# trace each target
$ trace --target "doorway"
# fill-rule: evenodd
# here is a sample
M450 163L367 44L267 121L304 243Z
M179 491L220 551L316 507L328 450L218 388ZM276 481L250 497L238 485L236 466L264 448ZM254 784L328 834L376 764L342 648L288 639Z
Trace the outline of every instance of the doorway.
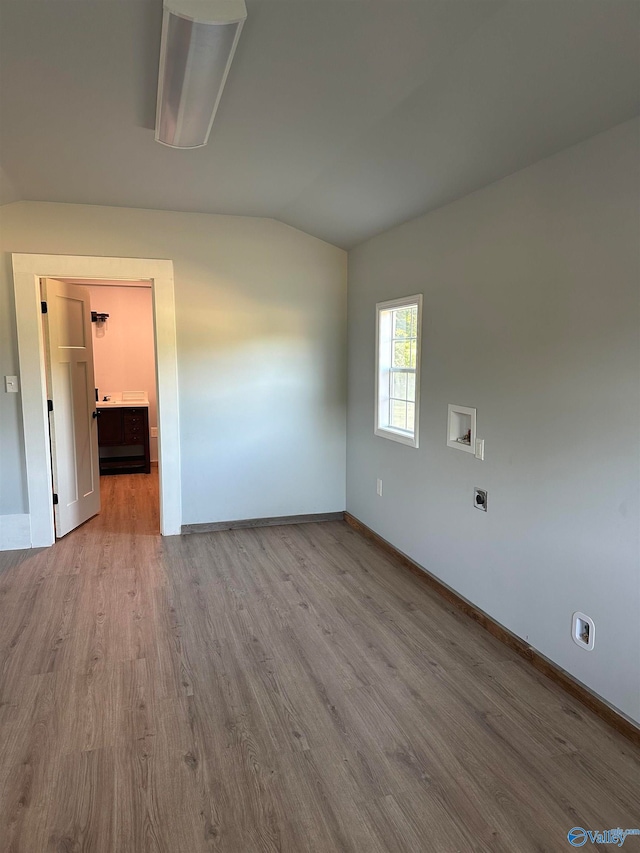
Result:
M153 308L151 282L122 282L106 281L83 282L83 286L88 290L92 312L92 329L96 408L100 413L98 419L100 474L104 476L111 473L148 473L152 466L157 472L158 456L158 436L156 362L153 329ZM127 425L127 430L117 429L120 422Z
M159 486L160 500L160 528L163 535L180 534L181 507L178 398L173 263L169 260L14 254L12 258L22 393L22 402L32 547L49 546L55 541L51 483L44 347L41 322L40 277L70 281L151 282L157 381Z
M55 532L57 540L106 508L114 495L128 488L107 488L102 478L111 475L147 475L153 482L145 487L147 496L156 506L147 508L158 524L158 437L156 363L154 337L152 283L148 281L61 279L42 279L41 297L48 310L42 316L47 372L53 479Z

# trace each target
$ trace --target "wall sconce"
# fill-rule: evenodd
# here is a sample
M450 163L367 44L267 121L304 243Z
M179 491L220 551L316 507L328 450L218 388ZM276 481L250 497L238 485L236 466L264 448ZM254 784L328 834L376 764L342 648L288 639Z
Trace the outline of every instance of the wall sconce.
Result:
M91 322L96 324L96 338L104 337L106 329L105 328L107 319L109 318L109 314L95 311L91 311Z

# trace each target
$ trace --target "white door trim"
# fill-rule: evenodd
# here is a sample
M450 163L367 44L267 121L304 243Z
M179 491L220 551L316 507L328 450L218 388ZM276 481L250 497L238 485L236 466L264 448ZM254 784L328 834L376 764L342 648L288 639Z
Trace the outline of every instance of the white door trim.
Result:
M174 291L173 261L168 260L13 253L12 258L21 385L27 481L32 547L47 547L55 542L51 480L45 367L40 305L40 277L60 278L145 280L152 281L158 401L158 446L160 481L160 525L162 535L179 535L182 523L177 358Z

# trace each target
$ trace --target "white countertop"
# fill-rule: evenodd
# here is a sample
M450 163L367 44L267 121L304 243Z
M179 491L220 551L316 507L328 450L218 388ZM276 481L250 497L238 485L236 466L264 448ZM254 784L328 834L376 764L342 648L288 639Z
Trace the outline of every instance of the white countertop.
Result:
M110 400L108 401L100 401L96 402L96 409L105 408L132 408L149 407L149 401L132 401Z

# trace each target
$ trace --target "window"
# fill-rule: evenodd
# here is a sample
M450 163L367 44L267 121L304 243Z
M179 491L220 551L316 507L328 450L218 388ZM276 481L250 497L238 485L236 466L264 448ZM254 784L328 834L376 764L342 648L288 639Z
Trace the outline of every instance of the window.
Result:
M418 448L420 338L421 332L422 294L377 304L376 372L376 409L375 434Z

